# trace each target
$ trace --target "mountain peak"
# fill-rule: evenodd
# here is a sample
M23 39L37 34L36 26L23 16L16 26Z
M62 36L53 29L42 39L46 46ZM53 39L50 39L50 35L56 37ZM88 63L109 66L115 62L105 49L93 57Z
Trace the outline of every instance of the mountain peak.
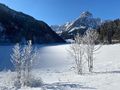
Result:
M86 30L88 30L88 28L97 29L102 23L100 18L94 18L92 14L93 13L91 13L88 11L81 13L81 15L73 21L70 22L60 26L56 27L50 27L55 31L57 32L62 31L58 34L65 39L71 39L75 37L73 36L77 34L75 33L79 33L83 35Z
M89 17L93 17L92 13L88 12L90 11L84 11L86 12L81 12L83 13L79 16L82 18Z

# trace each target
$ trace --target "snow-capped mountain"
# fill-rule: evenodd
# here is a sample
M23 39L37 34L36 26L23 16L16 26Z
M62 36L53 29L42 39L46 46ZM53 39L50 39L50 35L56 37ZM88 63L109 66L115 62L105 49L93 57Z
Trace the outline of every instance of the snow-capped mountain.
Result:
M82 34L83 33L89 28L94 29L96 29L101 25L102 21L100 18L94 18L92 14L93 13L91 13L87 11L85 12L84 12L75 20L71 22L67 22L66 24L59 26L61 25L52 25L51 28L59 34L65 39L72 38L74 34L79 32L80 33Z
M71 24L71 22L68 22L62 25L51 25L51 27L53 30L54 31L59 34L60 34L64 31L67 31L68 28Z

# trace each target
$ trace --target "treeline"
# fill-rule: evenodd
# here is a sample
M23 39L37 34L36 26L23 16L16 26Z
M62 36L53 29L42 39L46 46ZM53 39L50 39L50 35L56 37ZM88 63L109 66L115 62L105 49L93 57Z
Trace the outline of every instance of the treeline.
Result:
M113 21L108 21L102 24L98 29L98 31L100 35L99 36L101 42L102 40L102 42L110 44L115 43L120 43L120 19L117 19Z

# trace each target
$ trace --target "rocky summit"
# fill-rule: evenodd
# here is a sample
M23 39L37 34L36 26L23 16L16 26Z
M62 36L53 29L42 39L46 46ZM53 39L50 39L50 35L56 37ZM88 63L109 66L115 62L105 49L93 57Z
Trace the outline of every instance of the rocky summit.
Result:
M67 22L66 24L62 25L52 25L51 28L55 31L62 37L65 39L69 39L73 38L76 33L78 33L83 34L86 30L91 29L97 29L101 24L102 23L100 18L94 18L92 14L93 13L91 13L88 11L81 13L79 17L73 21L71 22Z

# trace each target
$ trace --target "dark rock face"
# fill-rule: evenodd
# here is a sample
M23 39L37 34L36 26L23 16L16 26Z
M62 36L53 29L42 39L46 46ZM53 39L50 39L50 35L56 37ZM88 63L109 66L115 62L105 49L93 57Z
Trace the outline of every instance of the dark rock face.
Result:
M23 43L28 40L32 40L33 43L41 44L46 43L63 43L66 42L53 31L52 30L45 22L41 21L39 21L28 15L24 14L25 13L15 11L2 4L0 4L0 43L15 43L20 42L18 43Z

